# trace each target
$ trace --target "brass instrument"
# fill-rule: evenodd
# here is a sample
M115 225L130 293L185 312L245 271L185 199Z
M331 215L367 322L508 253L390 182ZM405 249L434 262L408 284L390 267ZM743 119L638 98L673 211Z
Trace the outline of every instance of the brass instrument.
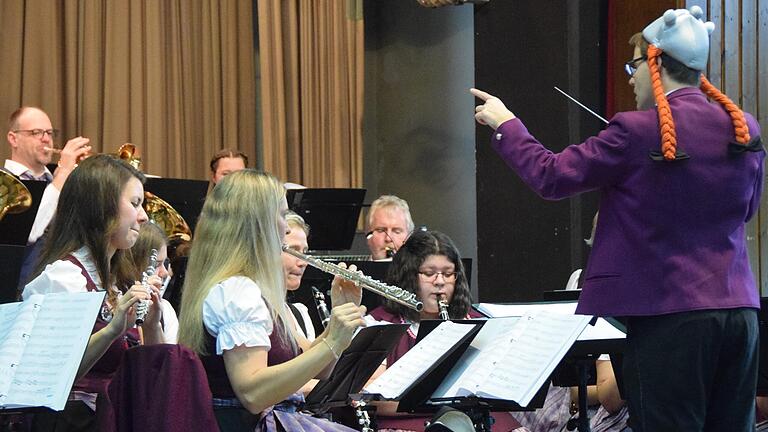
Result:
M13 175L5 171L0 170L0 221L4 217L6 213L17 214L24 212L31 206L32 202L31 194L25 185Z
M178 239L186 241L191 241L192 233L188 225L182 216L168 203L150 192L144 191L145 199L143 206L148 216L149 220L156 224L163 229L169 240L174 239Z
M439 313L440 319L443 320L449 320L450 318L448 310L449 305L448 304L445 296L441 295L438 301Z
M366 289L382 296L387 299L403 305L417 311L423 310L423 303L417 300L416 295L401 288L383 283L372 278L328 262L326 262L313 256L303 254L283 244L282 250L287 253L305 261L310 265L324 272L339 276L356 283Z
M149 295L152 292L148 282L150 276L154 275L157 265L158 249L151 249L151 253L148 267L146 269L143 273L142 280L142 284ZM149 310L149 303L145 300L140 300L136 307L136 317L135 324L140 325L143 323Z
M130 165L134 167L135 169L140 170L141 162L141 158L136 155L136 146L130 143L126 143L121 145L117 152L118 158L126 162Z

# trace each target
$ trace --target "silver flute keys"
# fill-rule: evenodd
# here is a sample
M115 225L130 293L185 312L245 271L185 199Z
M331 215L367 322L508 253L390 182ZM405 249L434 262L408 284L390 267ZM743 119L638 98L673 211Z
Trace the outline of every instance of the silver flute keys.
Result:
M448 320L450 319L448 309L449 306L446 300L445 296L441 295L438 301L439 313L440 319L443 320Z
M305 261L310 265L320 270L351 281L366 289L382 296L389 300L396 302L417 311L421 311L423 307L423 303L417 299L415 294L398 287L386 284L354 271L349 270L309 255L306 255L288 247L287 245L283 245L282 250L287 253Z
M142 284L147 291L147 294L151 295L151 289L148 282L150 276L154 275L157 264L157 257L158 253L157 249L151 249L151 253L148 266L142 276ZM141 325L144 321L149 309L149 302L145 300L141 300L137 303L136 310L136 318L135 325Z

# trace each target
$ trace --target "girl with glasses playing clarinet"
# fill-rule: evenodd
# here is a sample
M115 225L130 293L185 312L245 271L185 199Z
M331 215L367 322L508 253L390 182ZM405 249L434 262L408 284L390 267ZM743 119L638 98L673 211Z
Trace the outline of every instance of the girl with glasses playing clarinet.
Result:
M469 286L459 252L449 237L439 231L417 231L412 234L395 255L387 274L387 283L414 293L423 304L423 310L418 312L393 302L385 300L383 305L372 310L366 318L369 322L380 321L395 323L407 323L411 326L388 356L385 362L374 375L373 380L415 345L420 321L426 319L440 319L440 301L447 304L448 315L450 319L481 318L481 314L472 308ZM377 422L380 431L424 431L424 422L430 417L416 416L408 416L396 413L397 406L396 402L377 403ZM525 431L508 412L492 413L495 420L492 431Z

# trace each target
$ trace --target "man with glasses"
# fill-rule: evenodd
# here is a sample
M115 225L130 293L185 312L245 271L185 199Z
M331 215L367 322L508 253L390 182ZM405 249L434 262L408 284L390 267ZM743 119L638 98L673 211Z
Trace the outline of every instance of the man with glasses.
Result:
M21 107L11 114L8 124L7 140L11 148L11 158L5 160L4 169L23 180L37 180L49 183L43 195L36 218L28 239L28 243L33 243L40 237L50 221L56 209L59 193L69 175L76 165L78 159L86 155L91 149L88 138L78 137L69 140L60 152L58 167L53 175L45 165L51 163L52 155L56 151L55 142L59 131L53 128L48 115L37 107Z
M577 313L625 318L628 330L623 375L633 431L754 430L758 327L758 291L749 264L744 224L758 211L762 188L765 151L760 143L760 129L754 118L741 110L707 81L703 74L709 55L709 38L715 24L704 21L702 9L695 6L690 9L669 10L629 41L635 52L626 67L636 97L637 111L616 114L600 134L555 154L544 148L498 98L473 88L472 93L484 102L476 108L476 120L493 128L492 146L532 189L547 199L561 199L591 190L601 191L600 215Z
M367 242L371 255L371 261L390 261L394 255L407 239L414 229L414 224L410 212L408 202L394 195L382 195L373 202L368 212L367 223Z

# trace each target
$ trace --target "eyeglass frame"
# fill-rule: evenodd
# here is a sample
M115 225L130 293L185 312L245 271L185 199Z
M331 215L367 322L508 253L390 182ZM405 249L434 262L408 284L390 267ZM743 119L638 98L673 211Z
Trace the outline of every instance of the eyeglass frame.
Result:
M431 270L427 271L418 271L418 274L422 277L428 282L433 283L437 281L437 276L441 275L446 283L454 283L458 278L458 272L455 270L447 272L439 271L432 272ZM434 273L430 275L426 273Z
M643 55L643 56L635 58L629 61L624 64L624 70L632 79L637 71L639 67L638 61L641 64L648 59L647 55Z
M35 128L37 129L19 130L12 130L13 133L20 133L22 132L27 135L38 139L42 139L46 133L52 139L58 138L61 130L53 128L51 129L43 129Z

